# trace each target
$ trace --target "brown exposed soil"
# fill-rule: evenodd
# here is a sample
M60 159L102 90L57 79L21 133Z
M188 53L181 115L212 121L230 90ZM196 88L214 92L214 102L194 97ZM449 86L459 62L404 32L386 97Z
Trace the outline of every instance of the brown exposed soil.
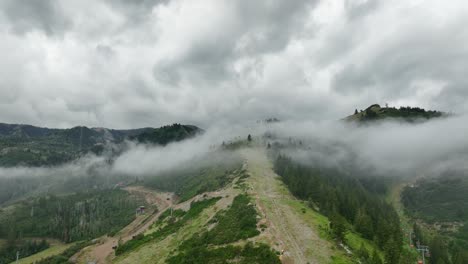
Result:
M279 187L280 185L279 176L273 171L271 162L267 158L265 151L261 149L245 149L242 152L247 164L247 170L253 175L247 180L251 186L249 194L256 199L256 204L262 218L260 222L265 224L267 227L260 237L259 240L265 240L276 250L282 253L281 258L282 263L323 263L324 260L329 260L331 255L329 243L320 238L313 226L308 225L288 203L290 201L295 199L291 194L280 191Z
M162 212L173 204L173 194L169 193L159 192L147 189L141 186L131 186L124 189L132 194L143 196L148 204L159 208L156 211L137 216L135 220L114 236L112 237L105 236L100 238L98 243L89 247L85 248L72 257L70 260L75 263L87 263L92 262L99 264L109 263L113 255L114 251L113 247L117 246L120 239L121 243L129 241L133 237L146 231L153 222L156 221L159 216Z

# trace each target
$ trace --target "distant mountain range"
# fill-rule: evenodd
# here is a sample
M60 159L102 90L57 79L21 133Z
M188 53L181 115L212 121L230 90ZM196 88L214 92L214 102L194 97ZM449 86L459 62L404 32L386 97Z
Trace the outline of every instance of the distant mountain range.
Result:
M119 144L126 140L131 140L143 143L148 143L161 145L165 145L171 142L183 140L195 136L204 130L192 125L186 125L176 124L155 128L150 127L135 129L121 130L102 128L90 128L83 126L79 126L67 129L54 129L18 124L8 124L0 123L0 166L4 166L8 167L22 165L32 166L55 165L63 163L74 159L88 152L101 153L106 145L111 144Z
M190 125L174 124L156 128L147 127L143 128L123 130L103 128L89 128L82 125L67 129L45 128L22 124L8 124L0 123L0 166L6 167L21 166L48 166L61 164L75 159L87 153L102 154L108 146L117 146L126 140L129 140L145 144L165 145L169 143L191 138L204 131L196 126ZM412 122L447 116L450 115L443 112L427 110L417 107L382 107L375 103L364 110L355 110L354 114L343 119L347 121L365 122L392 118ZM268 123L280 122L275 118L271 118L264 121Z

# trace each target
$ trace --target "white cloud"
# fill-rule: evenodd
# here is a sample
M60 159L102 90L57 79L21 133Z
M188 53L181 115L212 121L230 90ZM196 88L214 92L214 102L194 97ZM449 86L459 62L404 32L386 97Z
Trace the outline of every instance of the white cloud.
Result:
M66 127L80 124L123 128L161 125L174 122L194 123L203 126L219 120L240 122L274 116L297 119L338 119L357 108L363 108L373 103L411 104L449 111L464 112L468 109L465 71L468 54L466 24L468 4L460 0L448 3L438 0L422 1L340 0L311 2L307 1L193 1L185 0L105 1L42 1L33 5L28 1L8 1L0 2L0 109L2 122ZM33 9L38 11L32 16L27 12Z

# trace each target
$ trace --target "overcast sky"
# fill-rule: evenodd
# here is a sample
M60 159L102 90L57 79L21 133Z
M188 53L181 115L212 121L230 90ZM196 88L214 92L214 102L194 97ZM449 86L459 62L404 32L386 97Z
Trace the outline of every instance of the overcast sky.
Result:
M373 103L416 106L460 113L468 112L468 2L464 0L439 1L429 0L403 0L399 1L357 0L290 1L278 0L133 0L0 0L0 122L30 124L53 127L67 127L79 125L125 128L156 126L176 122L196 124L205 127L214 122L245 122L274 116L282 119L309 120L338 119Z

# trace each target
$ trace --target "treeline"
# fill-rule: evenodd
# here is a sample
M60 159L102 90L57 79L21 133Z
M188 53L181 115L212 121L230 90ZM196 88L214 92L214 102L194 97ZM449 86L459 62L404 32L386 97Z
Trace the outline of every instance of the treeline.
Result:
M0 237L15 239L25 237L50 237L59 239L65 242L69 242L90 239L109 233L113 233L121 229L134 219L135 211L136 207L144 203L142 199L129 195L127 192L119 190L101 190L62 196L48 195L22 202L13 206L11 210L5 211L0 220Z
M418 181L413 185L404 188L402 194L402 201L408 214L415 218L423 221L427 224L423 225L415 224L413 228L415 236L414 239L424 245L428 245L431 253L430 264L455 264L468 263L468 180L463 172L457 172L451 171L443 174L437 178L425 178ZM440 226L436 229L431 226L434 224Z
M430 257L428 263L433 264L464 264L468 263L468 242L459 239L444 235L437 234L433 232L427 232L427 229L416 223L414 223L413 228L413 240L416 245L418 244L428 246L430 251Z
M373 105L365 110L364 113L365 113L362 117L363 121L367 120L371 120L385 118L389 117L394 118L401 118L405 119L409 121L417 119L428 119L432 118L441 117L445 114L442 112L430 110L426 110L422 108L416 107L399 107L401 108L390 107L380 108L380 105ZM379 110L375 110L374 106Z
M159 145L166 145L172 142L176 142L181 141L185 139L192 138L199 134L203 132L203 130L195 126L191 125L183 125L176 123L175 124L164 126L156 129L152 129L132 137L130 137L131 140L135 140L139 142L146 143L151 143Z
M50 246L48 242L44 240L39 241L23 240L19 240L9 239L6 243L0 250L0 263L10 263L16 260L17 252L21 258L23 258L34 254L46 249Z
M379 248L385 253L385 263L394 264L399 263L400 255L402 251L403 235L400 226L399 218L394 209L377 195L368 192L356 178L345 176L334 170L328 169L324 169L310 168L292 161L289 157L279 155L275 161L274 168L276 173L281 176L283 181L294 195L300 199L309 201L310 206L317 209L330 218L332 227L339 239L344 239L344 235L346 226L343 221L350 223L355 230L360 233L363 237L374 241Z
M436 117L440 117L444 114L442 112L430 110L426 110L422 108L416 107L411 107L407 106L409 107L400 107L399 109L393 108L385 108L385 112L390 116L394 117L411 118L425 118L427 119Z
M465 174L451 172L444 174L437 178L431 178L421 179L413 185L403 189L402 194L402 202L411 214L421 218L430 223L439 222L462 221L468 221L468 179Z

